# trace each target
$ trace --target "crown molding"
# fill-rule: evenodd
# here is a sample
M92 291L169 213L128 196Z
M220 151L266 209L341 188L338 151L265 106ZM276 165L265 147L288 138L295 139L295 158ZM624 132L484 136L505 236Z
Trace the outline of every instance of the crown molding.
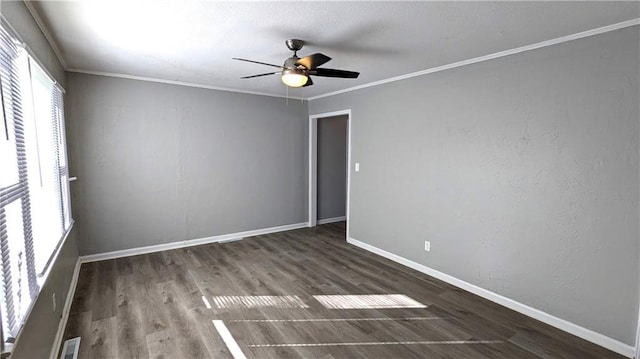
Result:
M68 72L85 74L102 76L126 79L150 82L167 84L214 90L239 93L288 99L295 100L299 100L303 101L308 99L307 98L292 96L282 95L253 91L222 87L195 83L163 79L115 73L77 69L70 68L66 70Z
M23 1L27 9L36 23L38 27L44 36L62 67L66 70L67 66L66 62L58 45L51 33L45 25L44 22L33 5L31 1Z
M443 71L516 54L601 34L629 27L640 25L640 17L618 23L605 26L536 43L477 57L389 78L327 93L309 97L291 96L232 88L156 78L115 73L68 68L59 48L53 37L44 24L37 11L29 1L25 1L24 3L47 40L64 69L69 72L128 79L207 89L255 95L290 99L302 101L306 100L310 101L394 82Z
M393 82L412 78L477 63L503 57L528 51L550 46L579 39L617 30L628 27L640 25L640 18L636 18L631 20L626 21L561 37L536 43L515 48L465 60L432 68L407 74L368 83L320 95L309 97L308 100L314 100L354 91L362 89L381 85Z

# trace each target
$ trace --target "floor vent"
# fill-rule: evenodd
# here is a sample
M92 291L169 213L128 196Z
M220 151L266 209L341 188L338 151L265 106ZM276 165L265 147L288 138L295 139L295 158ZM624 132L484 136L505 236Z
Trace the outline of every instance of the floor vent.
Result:
M80 337L76 337L65 341L63 347L60 359L77 359L78 357L79 348L80 344Z

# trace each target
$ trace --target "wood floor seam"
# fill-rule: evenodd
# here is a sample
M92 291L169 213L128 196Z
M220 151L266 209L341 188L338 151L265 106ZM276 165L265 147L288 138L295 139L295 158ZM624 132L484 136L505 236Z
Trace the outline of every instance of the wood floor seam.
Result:
M79 359L124 358L212 358L231 359L320 358L325 359L352 358L383 359L408 358L477 358L538 359L543 358L618 359L622 356L492 302L347 243L345 222L336 222L319 226L256 236L233 242L208 244L82 264L63 339L81 337ZM329 298L333 300L322 302L317 298Z

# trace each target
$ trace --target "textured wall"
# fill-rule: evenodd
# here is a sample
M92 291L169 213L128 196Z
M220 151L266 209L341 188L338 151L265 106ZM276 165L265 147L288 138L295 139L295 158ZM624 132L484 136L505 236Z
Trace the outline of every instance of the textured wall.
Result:
M417 262L631 345L634 341L638 314L639 226L638 108L639 30L633 27L459 68L312 101L310 114L352 109L352 162L361 162L361 171L352 175L350 226L351 237ZM431 252L422 251L424 240L431 241Z
M318 119L317 126L317 220L346 216L346 195L347 175L346 177L348 115L338 116Z
M79 242L81 254L91 254L305 222L307 201L307 103L277 98L80 74L68 74L68 110L71 158L80 192L74 203L82 237Z

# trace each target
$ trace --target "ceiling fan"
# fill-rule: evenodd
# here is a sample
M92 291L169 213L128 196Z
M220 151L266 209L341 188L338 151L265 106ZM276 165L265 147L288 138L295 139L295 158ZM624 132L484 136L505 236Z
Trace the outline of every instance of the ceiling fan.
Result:
M294 52L293 56L287 59L282 66L262 62L239 58L232 58L236 60L248 62L279 68L279 71L241 77L241 79L245 79L271 75L281 74L281 79L284 84L290 87L305 87L313 85L310 75L325 77L344 78L358 78L359 72L317 67L329 62L331 58L321 53L317 53L301 58L297 57L297 52L304 46L305 41L297 39L290 39L285 41L287 47Z

